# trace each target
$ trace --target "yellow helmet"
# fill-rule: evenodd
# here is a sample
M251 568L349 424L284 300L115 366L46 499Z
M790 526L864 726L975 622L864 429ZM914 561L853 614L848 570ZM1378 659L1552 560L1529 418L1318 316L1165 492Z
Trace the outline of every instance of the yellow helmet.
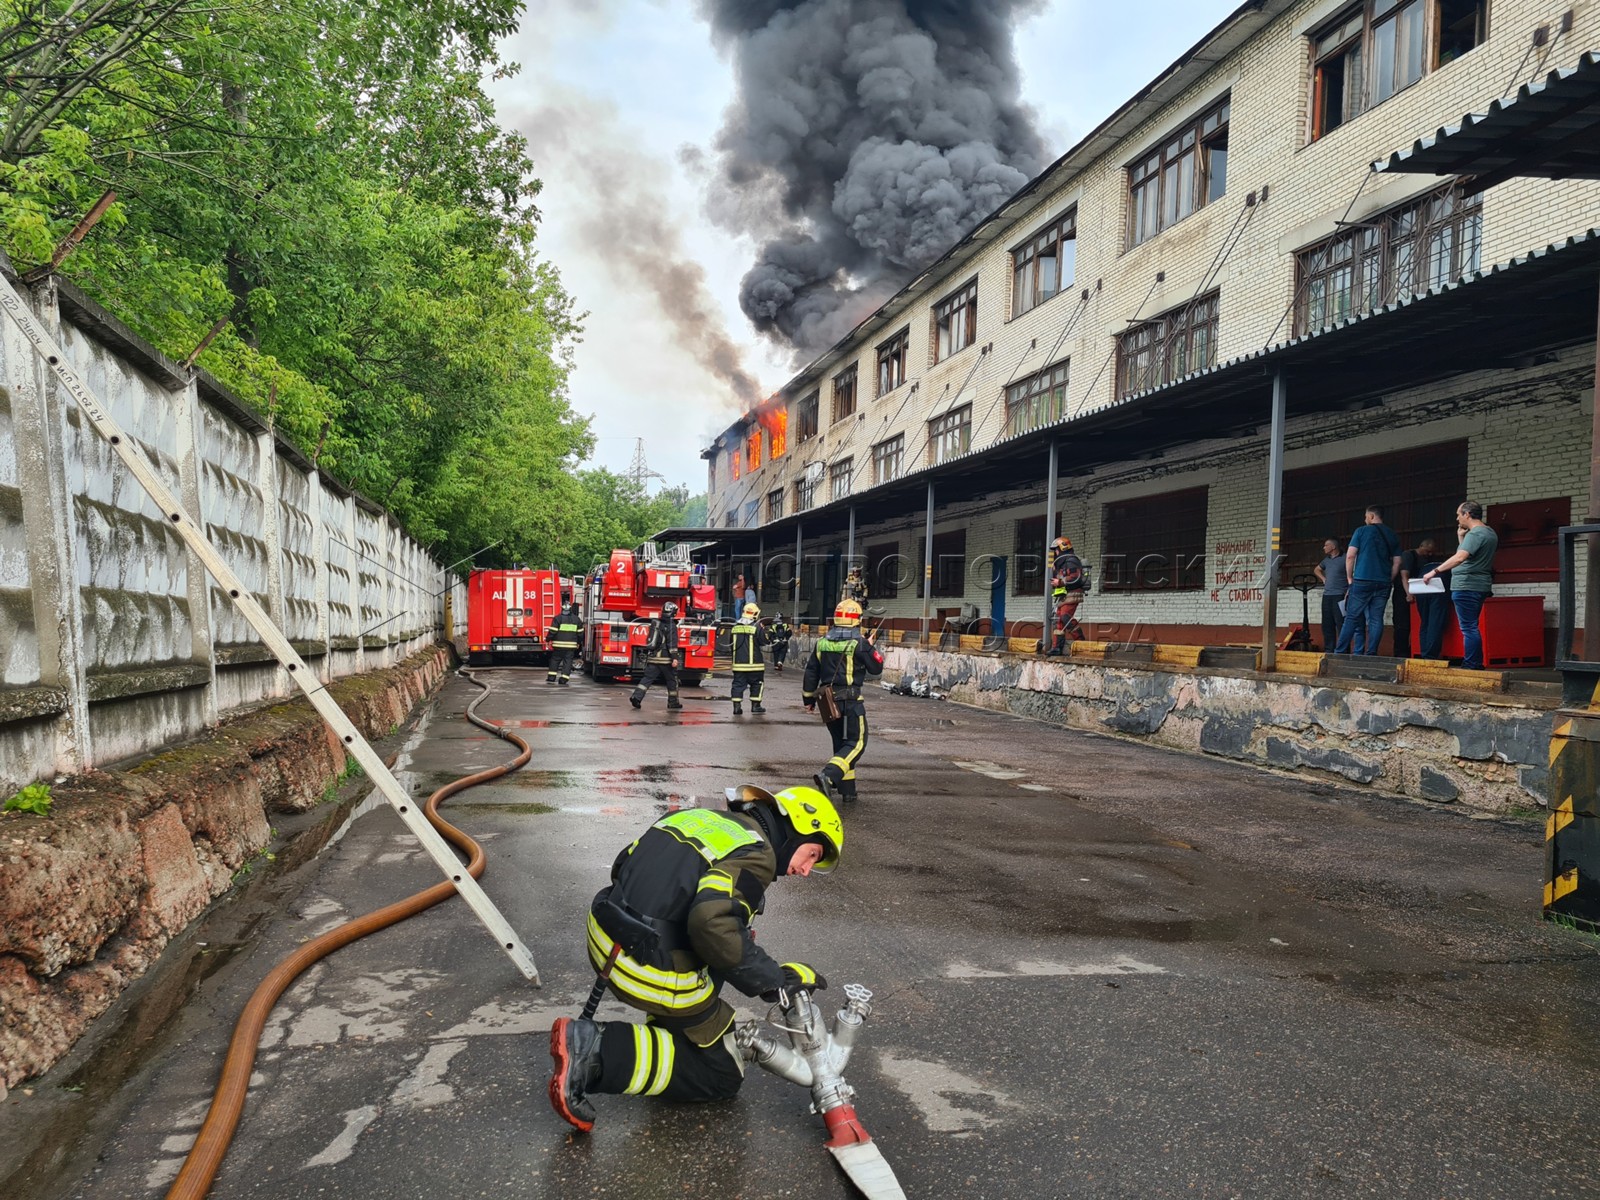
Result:
M844 599L838 605L833 616L833 623L838 626L852 627L861 625L862 613L862 606L854 599Z
M757 619L760 615L760 609L758 605L754 603L746 603L743 609L743 617L746 621Z
M819 791L808 787L792 787L775 795L753 785L746 784L725 790L730 808L736 811L753 804L772 805L782 813L786 821L801 838L821 837L826 844L824 855L812 869L818 873L829 873L839 864L844 840L842 822L832 802Z

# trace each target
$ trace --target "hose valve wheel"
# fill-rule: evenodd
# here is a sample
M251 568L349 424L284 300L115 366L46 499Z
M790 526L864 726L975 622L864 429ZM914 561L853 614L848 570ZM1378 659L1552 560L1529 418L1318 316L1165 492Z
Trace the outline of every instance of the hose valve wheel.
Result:
M845 984L843 989L850 1009L865 1017L870 1015L873 992L865 986L855 983Z

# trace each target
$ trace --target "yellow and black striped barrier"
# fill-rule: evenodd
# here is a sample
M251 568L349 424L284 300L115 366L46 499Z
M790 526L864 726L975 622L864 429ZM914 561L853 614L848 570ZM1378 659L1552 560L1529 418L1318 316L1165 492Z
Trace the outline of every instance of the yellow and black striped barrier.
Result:
M1558 711L1550 745L1550 812L1546 822L1547 875L1543 896L1544 918L1600 933L1600 686L1587 712Z

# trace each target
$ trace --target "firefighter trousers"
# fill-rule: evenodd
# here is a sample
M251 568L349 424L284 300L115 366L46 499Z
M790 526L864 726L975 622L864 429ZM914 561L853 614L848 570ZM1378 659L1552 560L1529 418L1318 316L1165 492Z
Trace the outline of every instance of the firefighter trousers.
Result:
M602 1022L600 1081L589 1090L595 1093L651 1096L674 1102L714 1101L735 1097L743 1081L744 1062L732 1045L731 1033L702 1048L682 1033L653 1023Z
M838 701L841 715L838 719L826 723L833 741L833 754L822 773L831 785L838 789L842 797L849 799L856 795L855 769L868 744L868 724L865 705L861 700Z
M1063 648L1065 639L1082 640L1084 636L1083 630L1075 615L1084 598L1084 591L1075 591L1056 596L1056 602L1054 627L1054 645L1059 648Z
M756 706L762 705L764 693L765 670L744 670L734 669L732 673L731 698L736 706L740 703L744 693L748 689L752 703Z
M571 677L576 649L568 647L556 647L550 651L547 681L563 683L567 682Z
M677 702L679 692L679 682L676 667L671 663L647 662L642 676L632 694L633 699L642 700L650 687L659 682L666 686L669 702Z
M785 663L790 643L786 640L773 642L772 647L772 660L774 665L781 669Z

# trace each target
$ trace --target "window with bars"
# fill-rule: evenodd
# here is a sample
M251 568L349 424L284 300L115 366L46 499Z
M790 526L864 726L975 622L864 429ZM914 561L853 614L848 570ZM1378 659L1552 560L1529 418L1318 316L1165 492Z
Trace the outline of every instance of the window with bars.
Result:
M839 500L848 497L852 491L853 475L853 456L831 464L829 476L830 486L830 500Z
M929 421L929 460L931 466L966 453L970 448L972 407L969 403Z
M1072 285L1075 275L1077 209L1074 208L1028 241L1012 250L1013 274L1012 317L1019 316L1050 299Z
M1066 412L1066 398L1069 379L1069 362L1064 360L1009 386L1006 390L1006 436L1016 436L1062 420Z
M1117 396L1124 397L1165 385L1196 371L1215 365L1220 293L1214 292L1189 304L1126 331L1117 339Z
M965 528L935 534L932 539L933 567L932 580L933 584L932 593L933 597L960 597L964 595L967 569L966 546L967 532ZM928 577L925 570L919 574L917 593L919 599L923 594L923 581ZM927 553L924 545L922 552Z
M1137 246L1225 194L1227 165L1230 102L1227 98L1166 139L1162 145L1128 168L1130 193L1129 246Z
M870 596L876 600L892 599L897 597L905 564L899 551L899 543L891 542L869 546L866 553L867 581Z
M977 298L977 280L974 279L936 305L933 310L934 346L934 361L939 362L972 345L976 338Z
M1208 487L1199 487L1106 504L1100 570L1101 590L1128 592L1196 590L1206 587L1206 546Z
M1310 570L1322 560L1322 542L1331 536L1344 550L1352 533L1364 523L1366 505L1379 503L1386 523L1401 539L1402 548L1413 548L1422 537L1432 536L1446 555L1455 549L1456 507L1467 494L1468 442L1460 440L1286 471L1283 484L1282 579Z
M799 402L796 409L796 434L797 442L803 442L819 433L819 393L814 392Z
M767 494L767 518L769 522L781 519L784 514L784 502L785 498L783 489L777 489Z
M1046 520L1043 515L1014 520L1013 562L1011 567L1012 591L1013 596L1042 596L1047 576ZM1062 512L1056 511L1055 536L1059 536L1062 528Z
M905 382L909 341L909 330L903 330L877 347L877 396L885 395Z
M1361 0L1329 21L1311 37L1312 74L1311 139L1316 140L1421 79L1424 74L1461 56L1487 39L1489 0Z
M1463 196L1459 180L1343 230L1297 255L1295 335L1313 332L1353 316L1364 314L1470 275L1479 269L1482 234L1481 195Z
M904 451L904 435L902 434L876 444L872 447L873 467L873 482L875 486L889 482L899 477L903 463Z
M834 376L832 383L832 421L837 422L851 416L856 412L858 370L853 364L850 368Z

